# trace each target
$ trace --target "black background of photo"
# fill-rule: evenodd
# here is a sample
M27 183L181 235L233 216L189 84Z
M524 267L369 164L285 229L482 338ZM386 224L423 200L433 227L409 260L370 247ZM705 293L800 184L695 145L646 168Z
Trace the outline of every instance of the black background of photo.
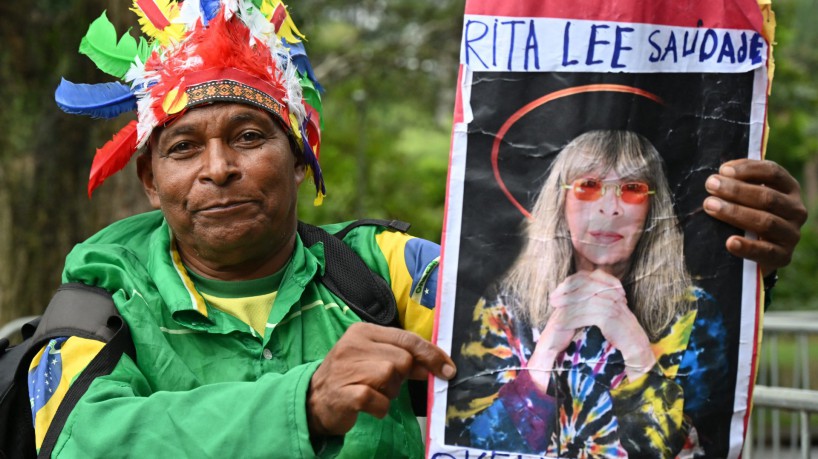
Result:
M743 261L727 253L724 246L726 239L739 231L706 215L701 206L706 194L704 182L725 161L746 156L748 151L753 72L741 74L611 74L589 73L473 73L471 100L474 118L469 125L454 325L471 323L474 306L481 296L491 294L492 286L512 264L521 249L523 215L503 194L493 174L491 163L491 151L495 136L507 119L529 102L558 90L590 84L620 84L642 89L663 98L664 106L639 95L608 92L583 93L551 101L534 109L515 123L505 135L499 153L499 171L510 192L529 211L546 176L551 162L564 145L581 133L596 129L628 129L646 136L657 148L665 162L667 176L674 198L675 210L684 233L686 262L695 284L714 296L722 311L727 329L728 354L723 358L730 374L735 376L737 367ZM724 446L707 452L722 457L727 455L731 412L705 425L696 426L697 430L725 440ZM454 327L451 357L459 364L461 345L468 339L469 329ZM470 377L469 372L458 372L457 380ZM713 382L736 387L734 380ZM447 440L459 433L447 432Z

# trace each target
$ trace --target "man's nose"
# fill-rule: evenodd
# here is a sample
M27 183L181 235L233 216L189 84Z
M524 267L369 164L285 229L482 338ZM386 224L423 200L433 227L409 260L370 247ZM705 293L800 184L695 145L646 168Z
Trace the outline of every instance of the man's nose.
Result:
M236 152L224 141L220 139L212 139L206 145L205 151L202 156L203 162L200 177L201 181L211 182L217 185L224 185L240 177L240 170L237 163L238 157Z

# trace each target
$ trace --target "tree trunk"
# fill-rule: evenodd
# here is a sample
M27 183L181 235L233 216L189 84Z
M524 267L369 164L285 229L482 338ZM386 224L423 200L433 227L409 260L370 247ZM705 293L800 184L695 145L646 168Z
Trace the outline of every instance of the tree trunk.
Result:
M19 316L41 313L60 281L64 258L71 247L111 221L147 208L131 164L122 177L115 177L98 189L93 201L88 200L86 190L88 173L95 149L104 144L116 130L128 121L123 119L107 122L63 114L54 104L53 95L61 76L76 82L89 83L115 80L99 71L87 57L77 54L78 46L91 21L107 8L109 16L122 33L128 27L117 23L116 14L124 12L120 2L106 2L98 0L77 0L70 2L47 1L37 2L0 2L0 95L0 130L0 298L0 324Z

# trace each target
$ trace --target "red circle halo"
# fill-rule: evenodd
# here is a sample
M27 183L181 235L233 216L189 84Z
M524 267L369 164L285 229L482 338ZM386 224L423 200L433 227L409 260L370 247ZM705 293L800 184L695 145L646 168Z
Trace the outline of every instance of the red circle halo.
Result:
M664 106L664 101L658 96L642 89L624 85L612 84L591 84L568 88L556 91L536 99L520 108L505 121L495 137L492 148L491 157L492 169L496 180L502 191L507 198L526 218L531 219L531 215L510 192L501 177L498 164L499 148L504 137L510 128L524 116L536 108L554 100L573 95L589 92L607 92L630 93L650 99Z

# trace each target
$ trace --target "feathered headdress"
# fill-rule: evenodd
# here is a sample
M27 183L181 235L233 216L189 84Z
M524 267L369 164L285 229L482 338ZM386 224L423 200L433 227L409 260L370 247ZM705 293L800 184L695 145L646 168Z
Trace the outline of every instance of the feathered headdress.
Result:
M125 112L136 110L138 120L128 124L96 153L91 169L88 188L89 196L104 180L124 167L135 152L146 144L154 128L167 123L197 105L218 101L246 103L266 110L275 115L298 146L316 186L316 205L320 205L325 195L325 188L318 160L321 118L321 91L301 42L304 37L296 27L281 0L134 0L132 9L138 16L142 30L149 38L136 40L127 32L120 38L104 13L91 24L80 45L80 53L87 55L101 70L128 83L76 84L63 79L54 94L58 106L67 113L87 115L97 118L113 118Z

